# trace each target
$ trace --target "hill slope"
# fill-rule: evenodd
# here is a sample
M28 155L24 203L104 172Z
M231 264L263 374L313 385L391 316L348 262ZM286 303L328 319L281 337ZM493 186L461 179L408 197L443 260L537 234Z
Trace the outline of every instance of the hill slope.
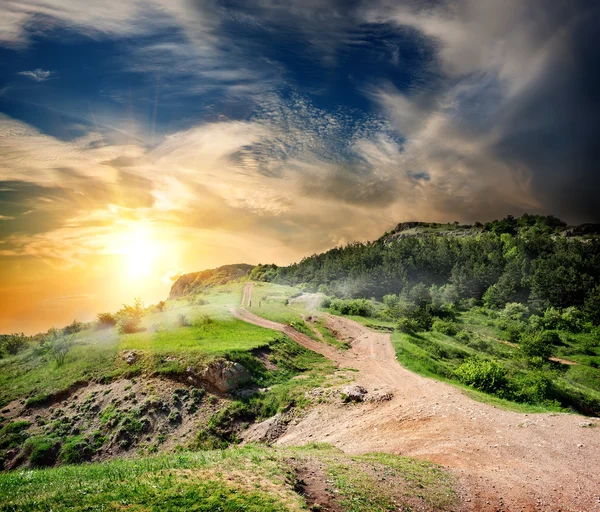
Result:
M231 281L244 277L250 273L254 266L247 264L231 264L212 269L191 273L181 275L173 284L170 291L169 298L183 297L190 294L198 293L213 286L225 284Z

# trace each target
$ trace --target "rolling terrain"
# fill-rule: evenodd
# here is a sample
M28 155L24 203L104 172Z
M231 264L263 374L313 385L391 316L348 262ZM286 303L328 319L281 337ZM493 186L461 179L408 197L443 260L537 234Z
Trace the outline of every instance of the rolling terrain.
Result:
M345 510L541 510L584 511L600 509L595 469L600 462L600 356L598 240L594 226L570 228L553 217L528 216L472 226L405 223L371 243L355 244L310 257L290 267L231 265L178 277L168 299L147 307L137 300L114 313L99 313L97 321L85 324L78 322L30 338L17 333L1 337L0 380L0 510L96 509L201 510Z

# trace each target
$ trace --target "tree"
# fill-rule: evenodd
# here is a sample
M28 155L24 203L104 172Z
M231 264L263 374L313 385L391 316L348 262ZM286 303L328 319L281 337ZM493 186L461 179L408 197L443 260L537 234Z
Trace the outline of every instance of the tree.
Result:
M14 355L25 348L30 338L24 335L24 333L12 333L14 334L6 335L2 336L1 341L0 348L4 351L11 355Z
M57 364L57 366L62 366L64 363L67 355L74 343L72 337L63 335L55 339L50 342L50 354L51 356Z
M117 318L111 313L105 312L107 313L99 313L97 316L97 328L101 329L115 326L117 323Z
M597 285L590 291L585 300L584 305L584 311L590 320L595 325L600 325L600 285Z
M124 304L122 308L118 311L116 315L118 319L117 328L120 333L126 334L138 332L140 329L141 320L144 314L144 307L141 299L135 297L133 305L128 305Z
M166 308L166 301L162 300L157 303L156 308L159 312L163 312Z

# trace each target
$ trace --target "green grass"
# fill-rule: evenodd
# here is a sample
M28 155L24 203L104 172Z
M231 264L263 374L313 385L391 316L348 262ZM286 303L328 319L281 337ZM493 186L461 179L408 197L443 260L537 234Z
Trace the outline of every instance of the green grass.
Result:
M349 512L376 512L384 510L407 510L429 508L435 510L450 510L457 503L457 495L453 488L454 479L435 464L387 454L368 454L351 458L352 464L346 461L332 460L328 466L329 475L340 492L342 509ZM400 485L394 478L402 474ZM400 501L408 502L404 507L398 506Z
M0 511L29 510L137 510L164 511L185 509L199 511L297 511L306 509L305 499L293 490L297 482L292 462L308 463L317 459L327 469L341 503L350 505L345 510L381 511L395 499L395 510L419 504L427 510L450 510L457 504L453 478L433 464L387 455L376 454L350 458L338 450L322 445L288 449L279 449L255 446L193 453L183 452L176 454L40 470L23 471L0 474ZM379 473L384 479L373 477Z
M252 306L248 309L257 315L272 321L288 325L301 319L303 314L308 314L306 310L300 306L294 305L286 305L287 301L294 297L299 295L300 291L296 288L289 286L267 283L254 283L253 290Z
M318 318L313 325L320 333L324 341L328 344L338 349L343 350L347 350L350 348L348 344L341 342L335 338L330 330L325 326L325 322L323 318Z
M200 364L208 359L234 351L248 351L266 345L274 336L273 331L249 324L235 318L229 310L240 304L244 283L231 283L209 290L200 296L207 304L191 306L187 299L169 300L165 311L149 313L142 318L142 332L130 334L118 334L115 328L100 330L89 329L75 335L75 345L68 354L63 365L59 366L33 346L17 355L0 359L0 407L17 398L28 399L32 405L43 402L47 397L67 389L79 382L96 381L108 381L145 372L158 373L176 373L187 365ZM286 311L285 299L298 292L295 288L264 284L256 287L269 297L260 312L270 314L278 321L298 322L300 315ZM118 356L121 352L133 350L140 351L145 355L131 367ZM179 319L182 314L190 326L180 327ZM315 334L305 325L307 334ZM168 356L172 356L177 361L168 361ZM297 326L301 331L303 327L301 322Z
M457 348L455 343L450 343L447 337L438 333L425 332L414 335L397 332L393 332L391 338L397 358L401 365L417 374L443 381L461 389L469 396L475 400L508 410L527 413L542 412L555 412L562 411L562 408L555 406L523 403L519 403L473 389L457 381L453 376L453 372L465 359L444 358L428 349L427 345L423 348L423 339L432 343L433 347L437 345L440 349ZM465 348L463 350L470 356L478 355L477 350ZM440 342L440 338L444 338L446 342Z

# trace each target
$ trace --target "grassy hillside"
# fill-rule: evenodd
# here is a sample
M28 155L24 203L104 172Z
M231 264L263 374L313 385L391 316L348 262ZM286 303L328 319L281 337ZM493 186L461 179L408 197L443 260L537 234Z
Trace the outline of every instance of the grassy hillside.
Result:
M119 333L119 325L88 325L71 334L50 332L50 341L26 339L18 353L0 358L0 463L10 468L25 464L42 466L71 461L101 460L132 452L144 454L184 447L222 447L237 440L237 433L250 422L266 418L292 406L300 408L308 404L305 392L316 386L327 386L336 382L332 364L322 357L303 348L281 334L240 321L230 312L241 300L243 283L230 283L207 292L144 309L135 333ZM303 309L285 306L290 297L299 293L294 288L265 284L257 288L264 294L261 311L275 319L292 322L299 329L315 334L301 319ZM215 360L243 365L251 379L227 394L220 392L202 377L202 372ZM69 350L60 364L52 355L50 344L70 338Z
M253 265L243 264L234 264L232 265L225 265L217 268L191 273L181 275L173 284L171 288L169 298L173 299L179 297L184 297L188 295L200 293L212 287L224 284L247 276L253 268Z
M394 456L377 454L349 457L339 451L326 446L318 446L293 449L277 449L248 446L240 449L179 454L74 467L68 466L50 470L0 474L0 510L141 510L164 511L184 509L202 511L301 511L310 505L313 510L332 509L365 512L387 510L453 510L457 500L454 478L435 465ZM315 489L310 475L316 475L328 484Z
M303 290L327 295L324 305L336 313L367 318L370 326L391 331L398 358L407 367L423 374L461 383L498 398L549 410L565 408L592 415L600 415L600 226L588 225L572 227L552 216L524 215L518 219L511 217L485 224L466 225L411 222L401 224L374 242L349 244L308 258L287 267L260 264L250 273L253 279L296 286Z

